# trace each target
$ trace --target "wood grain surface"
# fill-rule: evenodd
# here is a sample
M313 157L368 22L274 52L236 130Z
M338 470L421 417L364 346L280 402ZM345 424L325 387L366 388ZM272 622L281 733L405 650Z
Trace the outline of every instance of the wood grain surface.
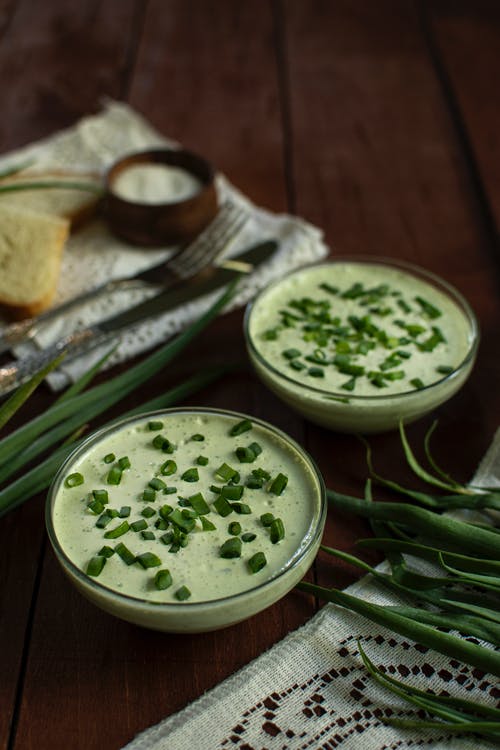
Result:
M333 255L378 255L406 259L443 276L466 296L480 320L481 344L475 369L463 390L431 416L409 427L410 440L418 446L433 419L439 419L434 452L439 463L463 482L471 476L500 422L499 339L500 106L497 93L500 76L500 5L494 0L413 0L153 0L0 0L0 148L3 153L74 124L83 115L98 111L106 97L125 101L145 115L158 130L206 156L254 201L274 211L297 213L323 229ZM111 618L81 598L64 578L45 539L44 498L41 494L0 521L0 749L5 750L98 750L122 747L140 731L177 711L257 656L312 616L319 605L298 591L252 619L218 633L190 636L157 634ZM190 402L239 410L267 419L300 441L316 460L328 486L360 495L367 474L364 447L355 437L337 434L302 420L271 395L247 370L206 387ZM194 357L204 367L230 356L245 361L241 311L220 318L184 359L153 379L147 397L180 380ZM397 433L374 436L371 442L379 473L408 480ZM325 534L325 543L352 551L357 537L370 533L364 522L331 512ZM311 574L331 586L344 587L359 574L320 555ZM12 426L45 408L54 397L42 387ZM136 393L129 404L145 399Z

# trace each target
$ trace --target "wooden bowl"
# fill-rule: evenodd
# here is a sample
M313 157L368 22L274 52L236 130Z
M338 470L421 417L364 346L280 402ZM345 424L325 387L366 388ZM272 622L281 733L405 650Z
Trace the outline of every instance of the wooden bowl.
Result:
M218 205L213 168L205 159L187 150L165 149L153 149L127 155L113 164L106 174L105 183L104 213L111 229L117 236L132 244L155 247L180 244L190 241L208 225L217 213ZM140 166L153 166L158 173L158 167L165 167L165 178L168 171L179 176L184 172L187 179L194 178L197 184L196 192L176 194L175 190L163 196L160 191L154 198L118 191L118 185L127 171Z

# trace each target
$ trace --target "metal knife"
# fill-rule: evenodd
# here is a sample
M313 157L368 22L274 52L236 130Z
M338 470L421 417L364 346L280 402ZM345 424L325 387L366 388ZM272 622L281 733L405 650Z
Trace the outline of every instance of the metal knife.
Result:
M246 251L220 265L204 271L189 281L163 291L131 308L87 328L69 334L53 345L34 354L0 367L0 396L6 395L23 383L30 379L35 373L64 351L68 360L85 353L100 345L117 338L120 331L136 324L146 318L164 313L225 286L239 274L251 271L270 257L278 247L276 240L267 240L253 246Z

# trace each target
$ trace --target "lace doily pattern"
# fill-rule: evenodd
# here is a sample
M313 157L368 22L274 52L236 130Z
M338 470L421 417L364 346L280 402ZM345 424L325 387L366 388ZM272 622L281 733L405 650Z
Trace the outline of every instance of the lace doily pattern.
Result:
M125 153L161 145L173 147L179 145L160 135L138 114L122 103L109 102L102 113L82 119L76 126L2 158L0 162L2 168L29 159L34 161L37 170L44 169L89 170L103 173L110 164ZM274 257L243 281L230 309L243 306L268 282L302 265L322 259L328 252L319 230L301 219L287 215L276 215L252 204L222 174L217 177L217 190L221 201L228 197L243 207L248 217L246 224L227 249L226 257L234 257L254 243L273 237L279 241L279 249ZM131 247L113 236L102 221L95 220L69 238L64 255L56 304L85 292L106 280L131 275L168 258L175 248L150 249ZM110 367L154 347L178 332L204 312L217 295L213 294L176 310L143 322L121 333L118 346L105 366ZM14 353L18 358L57 341L62 335L108 317L141 301L153 292L146 288L96 297L75 312L65 315L64 319L41 327L32 341L17 347ZM77 377L94 362L102 357L105 350L99 349L88 356L73 361L49 378L50 385L58 389Z

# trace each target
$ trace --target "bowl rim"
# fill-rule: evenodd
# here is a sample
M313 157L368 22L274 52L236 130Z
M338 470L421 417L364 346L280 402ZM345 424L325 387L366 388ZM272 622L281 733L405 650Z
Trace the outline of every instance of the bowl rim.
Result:
M192 611L208 607L215 608L231 602L235 602L269 588L282 577L297 568L310 551L319 543L323 534L327 513L327 496L325 483L317 464L307 451L296 441L280 429L262 419L237 411L207 407L185 406L187 407L173 407L142 412L122 418L96 430L77 445L60 466L49 487L45 504L45 525L49 540L62 566L67 568L76 579L87 587L128 605L157 613L166 608L166 613L179 613L188 609ZM304 548L295 552L293 556L268 579L238 593L223 597L198 601L170 602L160 602L119 592L90 577L75 564L67 554L60 543L53 524L52 513L58 489L69 466L77 457L102 438L126 425L164 415L174 415L180 413L209 414L233 417L239 420L249 419L276 436L294 449L308 465L319 491L318 512L313 516L305 537L301 537L300 544L307 538L307 543Z
M350 256L336 256L329 260L304 265L283 277L275 280L262 289L246 306L243 324L244 336L248 350L262 366L280 380L315 396L329 401L348 404L359 403L382 403L429 392L447 382L454 380L475 359L480 339L480 329L475 313L465 297L451 284L433 272L405 260L379 256L354 255ZM312 269L333 266L338 263L369 264L397 268L426 281L448 295L461 310L469 326L469 346L466 354L460 363L449 373L422 388L382 394L362 395L324 389L307 384L284 373L266 360L256 346L250 333L251 316L262 298L269 292L288 281L292 277Z

